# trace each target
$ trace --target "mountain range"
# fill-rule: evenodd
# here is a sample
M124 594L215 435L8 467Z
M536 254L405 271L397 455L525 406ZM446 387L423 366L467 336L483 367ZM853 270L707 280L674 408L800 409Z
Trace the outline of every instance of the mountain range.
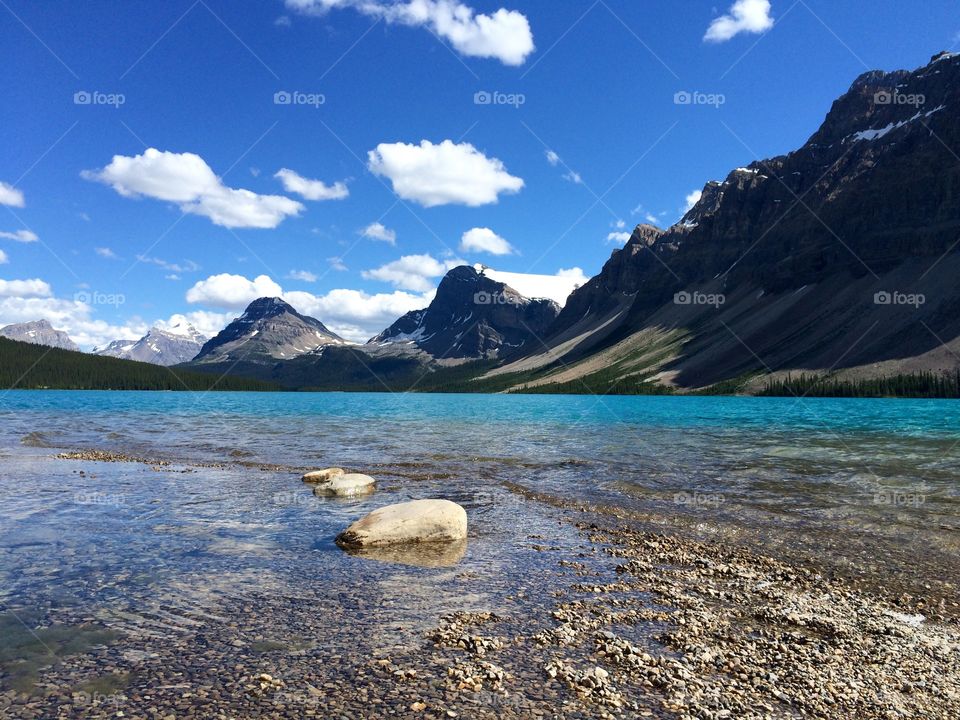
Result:
M94 348L93 354L150 363L165 366L170 366L190 361L197 355L207 339L191 325L182 323L163 329L153 326L143 337L136 341L118 340L112 342L103 348Z
M723 181L706 183L699 201L677 224L666 230L640 225L622 250L615 251L598 275L572 294L544 339L545 348L493 370L490 375L516 378L518 387L552 386L601 388L626 379L688 390L741 380L738 389L759 392L766 383L797 371L851 381L908 373L953 371L959 364L960 296L954 280L960 270L960 254L955 253L960 235L960 56L942 52L917 71L866 72L833 104L820 128L796 151L733 170Z
M363 345L348 342L279 298L259 298L215 337L205 342L194 329L152 330L137 343L113 343L97 353L167 364L188 362L191 369L251 376L288 386L333 389L392 389L441 388L541 392L731 391L756 393L797 374L850 383L922 373L945 374L960 369L960 251L960 55L942 52L917 71L865 72L833 103L820 127L795 151L735 168L723 180L707 182L694 206L670 229L639 224L623 247L614 251L596 276L571 294L562 308L550 300L528 298L470 266L449 270L428 307L408 313ZM49 344L71 342L43 321L4 328L0 335Z

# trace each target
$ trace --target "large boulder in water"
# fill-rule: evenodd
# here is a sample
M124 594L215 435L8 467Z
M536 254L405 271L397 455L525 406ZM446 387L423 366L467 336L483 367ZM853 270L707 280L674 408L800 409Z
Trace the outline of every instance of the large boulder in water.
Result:
M341 497L363 495L373 492L375 482L374 478L364 474L354 473L335 475L326 482L315 484L314 489L314 494L323 497Z
M461 506L448 500L436 499L425 499L391 505L376 510L354 523L336 538L337 543L346 548L379 547L410 543L462 541L467 537L467 513Z

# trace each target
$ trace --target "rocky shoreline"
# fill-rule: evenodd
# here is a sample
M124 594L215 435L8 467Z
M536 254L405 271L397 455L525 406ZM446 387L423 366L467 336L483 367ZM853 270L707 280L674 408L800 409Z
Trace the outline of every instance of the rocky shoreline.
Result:
M300 592L243 591L217 598L218 605L178 634L126 634L113 628L107 613L50 605L25 624L16 616L0 618L18 636L0 649L0 718L31 720L122 717L148 720L280 718L676 718L680 720L776 720L796 718L904 720L960 718L960 625L955 594L949 601L890 595L817 566L716 539L707 540L675 528L666 532L648 515L535 493L513 485L508 491L527 515L560 529L554 537L511 526L511 560L531 570L516 574L497 599L477 587L486 582L464 558L475 533L433 558L419 557L408 582L443 580L436 588L456 610L396 629L404 638L376 637L388 628L354 630L353 624L377 610L378 594L361 582L324 601L325 577L303 579ZM166 462L92 450L58 455L57 460L142 463L159 470ZM29 691L10 659L27 648L36 685ZM400 551L368 552L358 562L411 563ZM313 499L310 486L345 476L308 477L301 493ZM163 613L173 618L178 611L159 600Z
M267 617L278 627L307 629L317 609L266 597L237 608L235 620L209 624L189 648L126 647L124 657L147 654L141 669L128 675L123 662L104 651L58 665L45 676L40 688L62 688L93 671L120 679L111 694L87 690L29 699L11 692L0 695L0 716L8 718L345 718L370 717L451 718L580 718L645 717L717 720L724 718L954 718L960 716L960 630L955 623L933 623L850 588L847 583L744 550L639 530L602 516L582 516L574 521L586 542L577 557L566 557L530 538L529 552L557 554L558 582L539 599L541 611L513 616L484 611L449 614L414 647L369 658L324 652L324 637L305 647L259 640L239 640L238 626L251 616Z

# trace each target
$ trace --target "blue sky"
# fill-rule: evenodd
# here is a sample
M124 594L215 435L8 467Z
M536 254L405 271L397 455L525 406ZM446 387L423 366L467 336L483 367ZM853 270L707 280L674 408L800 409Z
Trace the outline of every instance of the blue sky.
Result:
M953 1L904 2L841 3L812 0L683 1L593 0L214 0L43 2L4 0L0 15L5 63L0 129L0 325L45 317L87 348L185 318L209 335L258 294L279 294L354 340L370 336L408 309L425 306L444 269L462 261L484 263L509 275L522 292L559 296L596 271L637 222L654 221L665 228L679 219L691 193L738 166L797 148L813 133L836 98L866 69L916 68L937 51L960 45L960 15Z

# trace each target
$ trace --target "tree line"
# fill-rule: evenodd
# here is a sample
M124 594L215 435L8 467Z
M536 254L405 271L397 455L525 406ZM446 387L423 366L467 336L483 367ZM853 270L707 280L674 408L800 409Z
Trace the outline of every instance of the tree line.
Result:
M0 388L9 389L141 390L200 391L218 390L245 391L255 390L259 391L278 390L278 386L268 382L234 376L222 377L218 375L183 371L142 362L99 356L0 338Z
M843 380L822 376L802 374L796 376L788 375L784 379L768 382L759 394L766 396L845 397L864 398L898 397L903 398L960 398L960 369L951 373L923 372L860 380Z

